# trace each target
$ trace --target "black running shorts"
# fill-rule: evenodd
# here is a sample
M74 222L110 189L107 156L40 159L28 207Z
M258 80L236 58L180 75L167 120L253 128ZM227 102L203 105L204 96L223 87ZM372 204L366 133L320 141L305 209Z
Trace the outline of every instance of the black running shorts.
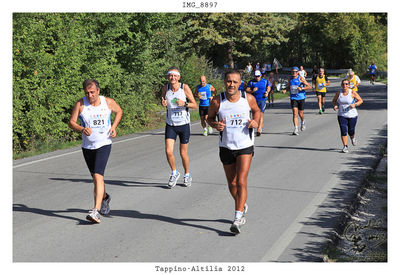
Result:
M251 154L253 157L254 155L254 146L251 146L246 148L237 150L231 150L227 148L223 147L220 147L220 151L219 153L220 159L223 164L223 165L227 165L235 163L238 156L242 155Z
M209 106L199 106L199 113L201 117L208 115L208 112Z
M92 176L95 174L99 174L103 176L104 176L104 173L108 160L111 150L111 144L100 147L100 148L96 149L88 149L82 148L84 158L88 168Z
M304 110L305 100L305 99L300 100L296 100L292 99L291 101L291 105L292 109L294 108L298 108L298 110Z

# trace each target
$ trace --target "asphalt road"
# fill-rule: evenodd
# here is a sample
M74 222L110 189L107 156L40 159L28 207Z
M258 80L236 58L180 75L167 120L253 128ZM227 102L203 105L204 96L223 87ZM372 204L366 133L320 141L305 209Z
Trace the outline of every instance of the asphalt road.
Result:
M285 99L276 102L274 107L266 110L264 134L256 139L254 156L248 180L248 200L249 210L245 227L240 235L234 237L229 230L233 217L234 205L229 193L224 173L218 155L218 134L202 137L200 123L193 123L189 153L193 185L188 189L179 184L171 190L165 188L170 172L165 156L163 129L122 137L115 139L105 176L107 192L112 196L110 215L102 218L101 224L95 225L88 223L84 218L93 204L93 185L79 147L15 161L13 165L13 262L263 262L308 262L321 261L321 246L333 232L338 218L357 188L362 177L375 164L380 144L385 143L387 138L387 86L382 84L371 85L366 81L361 85L360 94L365 103L358 108L359 116L356 132L359 143L356 147L349 145L350 153L343 154L336 114L332 109L331 101L335 91L339 90L339 79L332 79L332 84L328 89L326 114L318 116L316 97L309 92L305 110L307 129L298 136L292 136L291 110L289 100ZM177 168L183 172L179 155L176 150Z

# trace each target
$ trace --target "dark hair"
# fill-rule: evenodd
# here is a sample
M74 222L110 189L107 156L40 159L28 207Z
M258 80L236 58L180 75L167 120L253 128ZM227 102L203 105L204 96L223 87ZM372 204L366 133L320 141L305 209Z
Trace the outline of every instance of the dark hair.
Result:
M343 85L343 82L346 81L349 83L351 82L346 78L341 81L341 85Z
M228 69L225 73L224 78L226 81L227 76L231 74L238 74L240 77L241 79L241 72L235 69Z
M97 89L101 89L100 88L98 81L94 79L88 79L84 81L83 84L83 90L86 90L87 87L92 85L95 84Z

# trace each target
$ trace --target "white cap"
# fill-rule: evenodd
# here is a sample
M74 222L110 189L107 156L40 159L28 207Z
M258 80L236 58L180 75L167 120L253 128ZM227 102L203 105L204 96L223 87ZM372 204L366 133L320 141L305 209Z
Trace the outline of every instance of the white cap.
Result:
M261 72L258 70L255 71L255 76L261 76Z

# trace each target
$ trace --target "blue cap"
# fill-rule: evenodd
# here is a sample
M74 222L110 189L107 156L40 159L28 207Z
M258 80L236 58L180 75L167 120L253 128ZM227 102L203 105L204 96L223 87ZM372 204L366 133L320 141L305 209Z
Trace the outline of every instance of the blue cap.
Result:
M299 68L295 66L296 67L292 67L292 71L299 71Z

